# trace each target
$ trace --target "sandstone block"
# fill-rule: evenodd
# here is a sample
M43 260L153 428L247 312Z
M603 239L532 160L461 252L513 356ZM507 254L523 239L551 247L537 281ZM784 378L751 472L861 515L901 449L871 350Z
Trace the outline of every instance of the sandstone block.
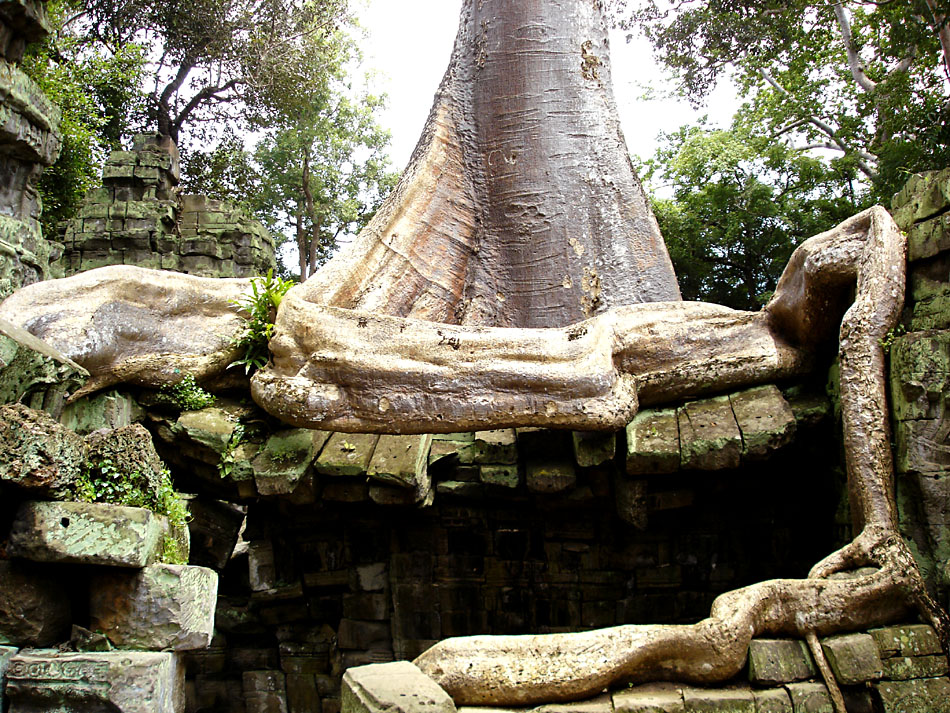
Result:
M138 572L113 572L94 575L91 581L90 611L91 629L102 631L119 649L156 650L186 650L207 648L213 634L218 578L214 571L203 567L159 564L147 567Z
M161 552L164 519L145 509L94 503L56 502L25 502L19 509L10 534L10 553L15 556L45 562L56 562L141 568L154 561Z
M329 438L328 432L305 429L288 429L271 434L260 448L252 463L256 488L260 495L275 495L292 493L309 468L314 457Z
M542 705L534 709L537 713L615 713L610 694L605 693L593 698L581 701L562 703L550 703ZM458 709L460 713L478 713L479 708L463 708ZM510 713L518 713L516 708ZM504 713L496 709L496 713Z
M450 480L438 483L436 487L436 493L441 496L461 498L476 499L482 498L485 493L485 487L480 483Z
M483 465L479 467L478 474L479 480L486 485L498 486L511 489L516 489L520 483L519 469L517 464L512 464L508 465Z
M730 687L706 689L688 687L683 689L684 706L686 713L756 713L755 702L751 689L744 687Z
M685 709L684 698L682 689L670 683L654 683L634 687L614 692L612 697L615 713L684 713Z
M630 479L618 473L615 478L615 484L616 512L623 521L642 530L646 529L649 509L647 498L647 481L643 479Z
M45 572L13 562L0 560L0 644L13 644L17 646L47 646L66 640L71 620L71 604L65 588L60 580Z
M756 713L794 713L791 701L785 688L772 688L774 689L756 690L753 691L756 708Z
M10 713L47 713L53 710L78 711L107 710L114 713L184 713L184 668L177 654L169 652L132 652L61 653L57 651L40 649L18 654L11 659L7 672L6 694L10 703Z
M34 410L20 404L0 405L0 483L13 485L42 496L63 497L68 495L72 485L79 476L86 456L86 447L82 438L57 422L48 413Z
M579 467L592 467L611 462L616 454L616 434L612 433L588 432L572 432L575 461Z
M381 435L367 469L367 474L370 478L389 485L394 485L413 491L418 502L424 500L431 489L431 479L428 474L427 464L429 451L432 441L431 435L413 436Z
M115 429L127 426L140 419L145 413L131 396L117 391L108 391L66 405L60 418L61 422L76 433L84 435L103 428Z
M538 457L528 459L525 465L526 485L531 492L542 494L550 494L562 492L571 488L576 484L576 473L573 460L550 459Z
M894 657L883 660L883 677L892 680L904 680L945 676L948 672L947 656L941 655L906 657Z
M785 686L793 706L794 713L835 713L829 693L823 684L802 682L803 683L792 683Z
M839 685L856 685L880 679L883 674L883 667L879 653L873 637L868 634L858 633L830 637L821 641L822 649Z
M793 411L776 386L769 384L729 395L729 399L742 437L742 459L761 459L792 441L796 428L796 420Z
M456 707L448 694L414 665L406 660L391 663L377 664L348 669L343 677L342 696L342 713L456 713Z
M514 429L497 429L499 430L481 431L476 432L472 442L460 450L459 455L460 462L464 464L514 464L518 462L518 456L517 437Z
M314 468L319 473L331 476L360 476L365 475L380 436L373 434L357 434L333 433L314 462Z
M683 469L716 470L734 468L739 465L742 446L742 438L728 396L690 402L677 410L680 437L681 455L681 464Z
M773 685L793 682L817 676L817 671L804 641L789 639L754 639L750 642L749 653L749 678L751 682L761 685Z
M676 472L680 467L680 435L677 417L675 409L655 410L648 409L638 413L627 427L627 446L626 463L627 473L631 475Z
M221 570L228 564L237 542L240 529L245 519L245 512L240 508L226 502L197 497L189 500L189 509L191 516L188 526L190 534L191 550L190 563Z
M950 713L950 679L944 677L919 680L897 681L881 681L873 686L883 713Z
M939 639L931 626L922 624L916 625L897 626L874 629L869 632L874 639L883 659L895 656L923 656L936 655L942 653L942 649Z

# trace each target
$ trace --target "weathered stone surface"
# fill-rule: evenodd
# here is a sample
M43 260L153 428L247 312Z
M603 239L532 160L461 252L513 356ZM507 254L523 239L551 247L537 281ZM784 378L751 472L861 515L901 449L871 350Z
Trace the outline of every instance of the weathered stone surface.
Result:
M141 568L155 560L160 554L164 520L145 509L93 503L59 502L34 502L23 503L19 509L10 534L10 554L37 561L88 564Z
M950 214L945 213L914 225L907 230L908 236L908 261L912 262L932 257L950 249Z
M358 476L365 475L380 436L373 434L358 434L334 433L327 442L318 456L314 463L315 470L319 473L332 476Z
M86 465L90 476L95 479L99 478L110 480L118 476L125 478L131 487L138 489L144 493L153 493L162 484L164 465L154 447L150 433L140 423L106 431L97 431L85 437L88 453Z
M614 480L615 487L616 511L622 520L642 530L646 529L649 508L647 498L647 481L642 479L633 479L617 474Z
M945 392L950 386L950 332L945 331L915 332L895 338L891 351L891 394L895 417L898 421L942 418L945 408Z
M626 461L627 473L631 475L657 473L671 473L680 469L680 435L676 409L663 409L659 410L647 409L638 413L627 427L627 450Z
M754 639L750 642L749 653L749 678L751 682L761 685L773 685L803 680L817 676L817 670L813 663L812 658L804 641L793 639Z
M17 486L34 494L52 497L65 497L69 495L73 484L81 473L86 457L87 450L82 438L57 422L47 413L34 410L20 404L0 405L0 482Z
M582 432L576 431L572 433L575 461L579 467L592 467L611 462L616 454L616 433Z
M534 457L527 460L525 464L526 487L532 492L542 494L549 494L558 493L572 488L576 483L576 473L573 460L558 459L556 456L552 458Z
M916 223L930 218L944 210L950 202L950 168L942 171L932 171L913 175L894 198L892 203L894 219L901 229L907 230Z
M742 448L742 438L728 396L690 402L677 410L680 437L682 469L716 470L734 468L739 465Z
M84 398L66 405L59 421L70 429L82 435L86 435L100 429L115 429L127 426L142 419L144 411L130 394L113 390Z
M186 650L206 648L211 642L218 580L215 571L202 567L158 564L147 567L138 572L114 572L93 575L90 586L90 616L92 629L102 631L119 649L156 650Z
M601 695L584 701L545 704L533 709L534 713L614 713L611 694L605 693ZM477 713L478 708L459 708L460 713L467 710L470 713Z
M753 694L755 701L756 709L756 713L794 713L791 701L785 688L773 688L775 689L754 690Z
M518 450L516 433L514 429L497 429L499 430L479 431L475 432L473 442L459 451L460 462L464 464L514 464L518 462Z
M786 689L792 703L794 713L835 713L830 696L825 686L820 683L813 683L803 682L786 684Z
M666 683L655 683L632 687L614 692L612 697L615 713L684 713L685 709L683 690L674 684Z
M395 485L413 492L417 502L424 501L429 495L432 486L427 466L429 450L432 442L431 435L409 436L381 435L367 469L367 474L370 478L389 485Z
M477 499L483 497L485 493L485 486L481 483L461 481L450 481L439 482L436 487L436 493L441 496Z
M277 578L274 555L273 546L270 540L256 540L248 544L249 585L252 591L259 592L270 590L275 588L277 584Z
M343 677L342 698L342 713L456 713L456 708L450 697L444 691L413 664L407 661L398 661L393 663L376 664L348 669Z
M892 680L905 680L919 678L927 678L945 676L948 672L948 661L945 655L940 655L905 657L894 657L883 660L883 677Z
M288 713L286 703L286 681L285 674L279 671L265 670L263 671L244 671L243 676L243 685L246 713Z
M870 630L869 634L873 637L883 659L895 656L925 656L942 654L942 648L939 639L931 626L922 624L880 628Z
M685 687L683 691L684 706L686 713L756 713L755 702L751 689L744 687L730 687L706 689L690 687Z
M0 319L0 404L19 402L29 393L47 388L58 386L70 391L83 385L89 373L58 350L8 321Z
M256 488L260 495L276 495L292 493L309 468L314 457L329 438L329 433L302 429L287 429L270 435L260 448L252 463Z
M7 672L6 693L11 705L11 713L47 713L53 710L78 711L109 711L113 713L184 713L184 668L175 652L116 652L61 653L57 651L40 649L19 653L11 659Z
M860 633L830 637L822 640L821 645L826 658L839 684L846 685L856 685L880 679L884 672L878 649L872 636Z
M519 466L516 464L505 465L483 465L479 467L479 480L488 485L498 486L511 489L516 489L520 483Z
M226 502L198 497L189 500L189 510L191 517L188 523L191 543L191 553L189 561L193 564L221 570L227 565L235 548L240 530L245 518L245 512L239 507Z
M944 677L909 681L882 681L873 686L884 713L950 713L950 680Z
M775 385L765 385L729 395L729 400L742 437L742 459L760 459L766 457L773 451L790 443L794 437L796 428L796 420L793 411Z
M0 560L0 644L12 644L18 646L47 646L66 640L71 620L71 605L66 589L53 573L13 562Z

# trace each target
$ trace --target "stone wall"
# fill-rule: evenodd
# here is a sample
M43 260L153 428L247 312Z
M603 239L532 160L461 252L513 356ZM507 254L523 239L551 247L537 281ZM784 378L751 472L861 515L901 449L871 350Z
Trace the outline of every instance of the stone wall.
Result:
M0 299L19 287L56 275L49 266L58 256L58 249L44 239L38 220L41 210L40 200L34 182L45 167L50 166L58 156L61 140L58 131L60 112L17 66L27 43L40 39L47 33L45 5L41 0L0 0Z
M894 337L891 352L891 388L897 449L897 491L902 527L915 549L915 554L929 584L943 605L947 607L950 590L950 424L946 412L946 396L950 382L950 173L950 169L914 176L893 201L894 218L908 235L908 292L902 329Z
M238 207L226 202L210 200L201 195L179 195L179 158L177 149L167 137L141 135L134 138L132 151L113 151L103 170L103 186L88 193L76 217L66 224L63 236L63 265L67 275L108 265L123 264L182 272L204 277L247 277L264 274L275 267L274 240L267 230Z

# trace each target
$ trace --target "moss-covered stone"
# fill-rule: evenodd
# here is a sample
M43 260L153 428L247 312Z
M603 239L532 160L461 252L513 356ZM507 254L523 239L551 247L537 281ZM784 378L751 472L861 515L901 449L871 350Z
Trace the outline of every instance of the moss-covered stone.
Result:
M898 194L894 198L892 202L894 221L904 230L909 230L914 224L933 217L946 209L950 203L950 168L939 171L932 171L913 175Z
M750 643L748 658L748 672L750 681L759 685L774 685L794 682L815 677L817 672L805 642L797 639L753 639Z
M854 633L825 638L821 643L822 649L838 683L842 685L858 685L880 679L884 674L884 669L879 652L874 640L870 635L862 633Z
M627 439L626 468L628 474L632 475L676 472L680 467L680 437L678 421L675 409L658 410L648 409L638 413L627 427L626 431Z
M742 438L728 395L705 400L689 402L677 410L680 438L681 462L683 469L718 470L737 467L740 462L742 447Z
M36 496L67 497L81 474L86 460L87 447L82 438L59 423L46 413L34 410L20 404L0 405L0 482L15 486Z

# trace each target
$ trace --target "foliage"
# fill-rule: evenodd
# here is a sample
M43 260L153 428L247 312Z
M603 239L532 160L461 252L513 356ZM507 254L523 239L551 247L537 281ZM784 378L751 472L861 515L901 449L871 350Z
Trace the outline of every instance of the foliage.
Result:
M49 238L55 237L57 225L74 214L87 190L99 185L101 167L109 152L120 147L120 141L131 133L144 115L144 94L139 91L144 63L142 48L134 43L124 45L113 54L88 45L65 30L65 25L74 8L71 0L52 0L48 6L53 30L45 41L34 46L24 59L22 69L62 111L60 130L63 140L61 152L53 166L44 171L37 183L43 206L42 223L44 234Z
M243 365L247 374L264 367L269 359L268 343L272 335L276 310L283 296L295 283L290 280L285 280L269 271L266 277L256 277L251 280L251 293L239 300L233 300L231 303L241 308L246 314L246 323L244 332L234 340L234 345L242 350L242 356L229 366Z
M144 486L148 481L140 472L127 473L116 467L111 459L101 459L92 468L88 463L74 485L73 497L79 502L96 502L133 507L146 508L166 517L173 529L186 526L190 516L186 505L175 490L168 469L162 469L157 487L149 488Z
M161 393L169 398L172 403L184 411L196 411L214 405L215 397L198 385L194 374L185 374L177 384L162 387Z
M235 463L235 450L244 440L247 434L246 429L243 423L238 422L234 428L218 463L218 471L221 478L226 478L231 476Z
M686 127L665 136L657 155L641 167L646 180L664 179L673 197L655 200L652 204L673 261L684 299L710 301L739 309L756 310L769 298L794 248L804 239L823 230L863 208L862 198L847 188L852 184L819 160L791 151L783 145L758 140L738 130L713 130L701 127Z
M804 155L820 155L841 174L857 174L870 183L875 199L887 201L909 172L945 166L950 162L950 71L949 46L941 47L943 36L950 42L950 31L934 0L900 0L893 2L854 0L832 3L797 0L777 4L766 0L700 0L614 0L616 21L631 32L640 30L650 39L661 62L675 74L684 92L695 102L702 101L722 75L729 71L748 99L736 119L738 126L761 139L784 143L789 150Z

